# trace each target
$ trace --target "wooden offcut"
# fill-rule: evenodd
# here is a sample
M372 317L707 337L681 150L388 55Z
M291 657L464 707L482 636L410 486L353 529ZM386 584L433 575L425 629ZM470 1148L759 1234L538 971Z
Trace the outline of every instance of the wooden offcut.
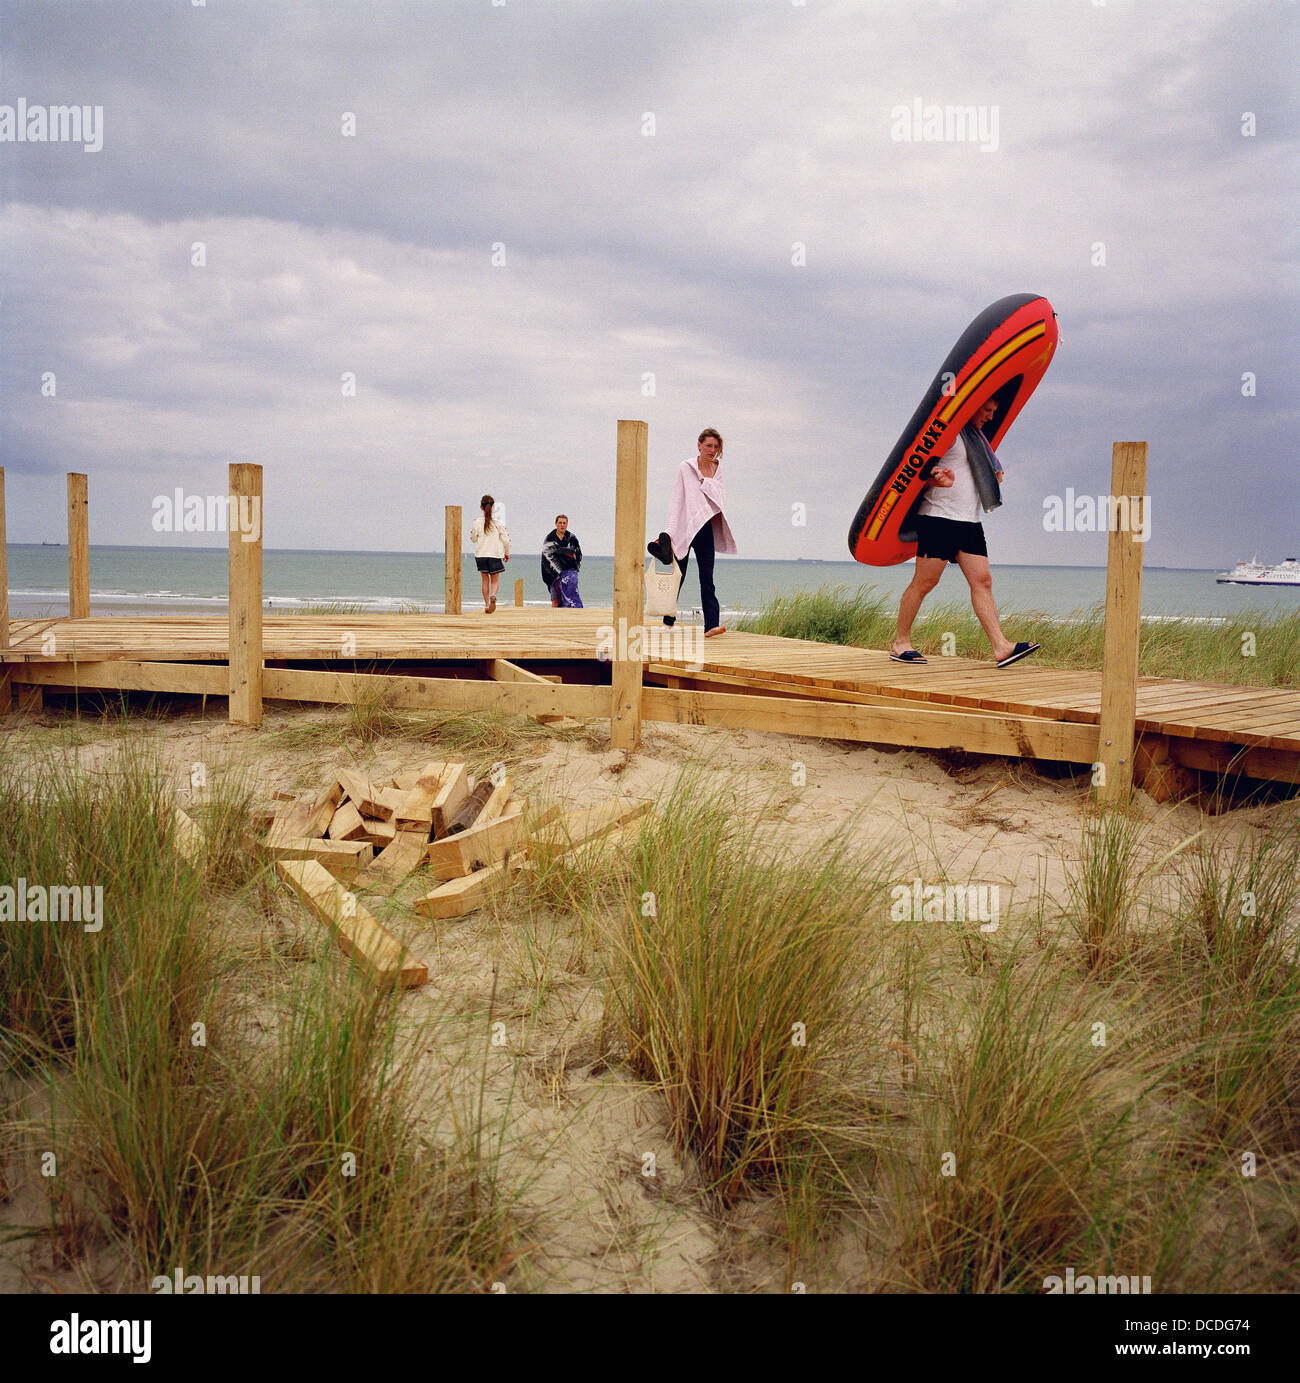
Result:
M428 979L427 967L419 961L356 900L355 896L335 881L321 864L313 860L279 860L276 870L315 916L333 928L341 950L370 973L375 982L382 987L410 987L425 984Z
M189 815L179 807L172 808L173 827L173 840L179 852L193 864L197 865L202 862L203 850L203 836L201 830Z
M277 858L293 860L313 860L322 865L333 877L342 882L355 881L358 876L375 858L372 846L366 841L332 840L304 837L300 838L286 838L267 845L267 850Z
M366 776L347 769L340 769L337 774L337 781L344 795L353 802L362 816L382 820L390 820L394 814L394 806L384 799L385 788L373 784ZM386 789L396 793L398 789Z
M484 780L472 789L448 818L445 835L449 836L464 831L474 824L495 790L490 780Z
M581 809L563 814L555 822L536 831L533 838L538 847L563 853L637 820L651 809L649 800L636 801L625 799L614 799L586 809Z
M448 823L469 792L467 767L463 764L449 764L448 772L444 774L437 794L432 801L432 827L435 838L439 838L446 834Z
M366 825L355 803L349 798L337 808L328 826L327 835L333 841L351 842L369 840Z
M1144 543L1134 535L1132 522L1126 532L1116 523L1109 532L1100 716L1097 758L1101 770L1096 799L1102 803L1118 804L1128 800L1132 785L1141 607L1142 564ZM1147 450L1146 442L1118 442L1113 445L1111 496L1127 498L1126 510L1132 520L1134 500L1139 498L1144 511L1150 500L1146 492Z
M391 843L378 854L357 881L359 887L387 895L392 893L407 875L420 866L429 843L426 835L418 831L414 832L398 830Z
M405 789L402 800L395 813L397 827L404 830L423 829L427 837L433 826L433 806L444 784L452 775L453 765L443 761L430 761L408 782L397 785Z
M465 915L482 906L496 889L503 884L511 861L504 859L464 877L454 878L422 897L416 899L413 905L417 912L432 919L447 919Z
M523 804L516 802L507 807L503 815L489 822L477 824L468 830L429 844L425 852L425 857L435 878L445 880L466 876L503 860L510 854L526 846L529 835Z

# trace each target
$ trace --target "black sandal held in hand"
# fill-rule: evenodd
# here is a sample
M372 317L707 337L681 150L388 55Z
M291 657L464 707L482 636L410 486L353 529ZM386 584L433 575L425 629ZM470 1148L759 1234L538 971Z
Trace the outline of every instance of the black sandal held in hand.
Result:
M673 558L670 535L666 532L661 532L656 540L647 543L647 552L663 565L671 565Z

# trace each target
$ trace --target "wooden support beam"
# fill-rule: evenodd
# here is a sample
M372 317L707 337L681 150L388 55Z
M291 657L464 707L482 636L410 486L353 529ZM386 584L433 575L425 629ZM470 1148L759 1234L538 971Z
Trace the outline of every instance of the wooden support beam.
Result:
M341 950L368 971L378 986L406 988L427 983L428 968L412 956L399 940L379 924L371 914L315 860L281 860L277 862L277 871L315 916L333 928Z
M502 659L487 660L487 674L492 680L537 685L557 684L562 680L558 677L536 674L508 660ZM570 718L562 715L539 714L532 718L544 725L577 725Z
M613 616L615 641L610 702L612 748L634 750L640 743L642 711L642 660L627 657L630 632L644 621L644 551L646 524L647 466L647 424L642 421L619 420L617 430L615 559Z
M963 711L906 704L893 708L761 696L645 688L642 698L645 720L708 725L919 748L932 748L1080 763L1092 763L1097 747L1097 727L1034 717L970 714Z
M1210 771L1220 775L1239 774L1246 777L1300 785L1300 755L1296 751L1244 746L1229 743L1198 741L1169 737L1169 750L1171 761L1186 768Z
M90 662L34 662L11 665L14 684L40 685L84 689L137 690L164 693L226 696L229 691L226 667L219 664L192 664L122 660L103 660Z
M1197 791L1198 785L1195 773L1188 768L1175 762L1171 756L1169 736L1142 734L1134 748L1133 775L1134 786L1145 791L1157 803L1188 797Z
M7 569L7 552L4 467L0 467L0 650L8 649L9 645L9 619ZM2 702L3 708L7 710L7 702ZM8 687L4 686L4 691L8 692Z
M1096 798L1101 804L1116 805L1127 801L1132 789L1134 733L1140 629L1143 541L1138 540L1143 520L1150 518L1146 481L1148 445L1144 442L1122 442L1113 444L1110 515L1099 736L1096 762L1101 766Z
M446 614L457 615L462 614L462 506L449 505L445 507L444 578L444 605Z
M68 566L69 578L69 616L74 619L89 617L88 492L88 480L85 474L67 473Z
M494 710L521 715L551 714L584 717L606 716L609 712L609 689L596 686L551 684L532 686L463 679L412 677L266 668L262 690L266 699L351 704L360 695L381 695L384 705L392 709L418 709L464 711Z
M514 593L514 604L516 608L523 608L524 604L524 583L523 578L517 578L515 582Z
M228 577L229 591L229 721L259 728L263 713L263 649L262 624L263 575L262 562L262 508L263 482L261 465L233 462L229 467L230 500ZM247 531L240 518L248 519L250 526Z

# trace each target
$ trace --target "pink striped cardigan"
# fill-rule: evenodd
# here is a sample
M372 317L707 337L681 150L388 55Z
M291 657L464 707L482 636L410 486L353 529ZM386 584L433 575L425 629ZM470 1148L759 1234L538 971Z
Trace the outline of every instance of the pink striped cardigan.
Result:
M688 554L692 538L706 522L713 518L715 550L718 554L734 554L738 550L725 514L725 492L720 473L721 462L712 478L701 476L697 458L691 457L681 463L674 481L666 530L670 536L674 553L680 559Z

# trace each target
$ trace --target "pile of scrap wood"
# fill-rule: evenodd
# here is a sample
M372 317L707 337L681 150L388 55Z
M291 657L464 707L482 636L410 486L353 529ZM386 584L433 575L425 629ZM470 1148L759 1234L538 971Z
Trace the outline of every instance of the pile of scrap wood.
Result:
M414 871L427 868L439 885L413 902L416 913L437 920L462 916L480 906L510 871L543 853L580 862L582 852L602 840L625 835L651 804L625 799L563 814L558 808L530 814L526 799L513 798L511 780L499 775L475 784L465 764L439 761L380 782L344 769L318 798L283 802L271 812L265 840L246 842L275 856L278 872L316 916L335 928L343 952L370 966L378 982L406 987L427 982L427 969L363 908L354 895L360 891L389 895Z

